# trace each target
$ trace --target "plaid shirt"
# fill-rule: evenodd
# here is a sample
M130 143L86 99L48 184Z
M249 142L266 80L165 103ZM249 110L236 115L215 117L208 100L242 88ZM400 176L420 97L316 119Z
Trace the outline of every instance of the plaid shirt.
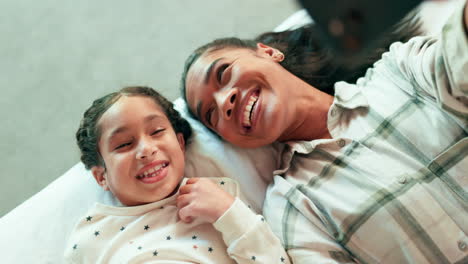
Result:
M294 263L468 263L468 136L468 43L462 20L462 7L444 28L439 40L426 37L417 37L405 44L397 43L355 84L340 82L335 85L335 100L328 113L328 127L333 139L289 142L282 151L280 168L275 172L274 182L268 189L264 207L264 213L273 230L280 238Z

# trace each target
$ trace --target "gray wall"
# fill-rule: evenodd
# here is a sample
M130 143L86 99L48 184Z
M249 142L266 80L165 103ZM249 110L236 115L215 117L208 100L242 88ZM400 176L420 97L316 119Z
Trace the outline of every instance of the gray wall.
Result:
M74 135L83 111L90 105L93 99L127 85L149 85L161 91L172 100L178 97L178 81L184 60L194 48L214 38L232 35L247 38L272 29L299 8L294 0L183 0L97 1L85 0L75 1L44 0L40 1L26 0L0 0L0 7L0 77L0 125L0 217L44 187L79 161Z

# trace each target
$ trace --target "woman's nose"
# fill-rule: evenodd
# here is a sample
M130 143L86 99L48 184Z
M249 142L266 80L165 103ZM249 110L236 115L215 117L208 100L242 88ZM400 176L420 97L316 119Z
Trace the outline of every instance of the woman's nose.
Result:
M137 153L137 159L142 160L147 160L152 157L157 153L158 149L155 143L148 140L142 140L139 145L139 147Z
M215 94L215 99L220 109L222 117L227 120L228 120L232 117L238 93L238 89L236 88L227 88L219 91Z

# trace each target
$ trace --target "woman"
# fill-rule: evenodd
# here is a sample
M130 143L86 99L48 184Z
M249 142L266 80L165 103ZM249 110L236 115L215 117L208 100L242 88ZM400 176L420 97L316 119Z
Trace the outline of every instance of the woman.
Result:
M350 69L334 66L309 72L306 77L281 64L290 55L270 45L235 39L221 39L201 47L188 59L182 81L184 95L190 109L200 121L227 141L243 147L258 147L278 141L287 143L281 157L281 162L265 200L264 213L274 231L281 239L294 263L335 263L352 262L375 263L459 263L468 261L468 200L466 175L468 175L468 110L467 79L468 45L467 36L468 12L463 4L451 18L438 40L427 37L417 37L404 44L394 44L387 53L354 84L359 67ZM301 58L295 58L290 64L299 66ZM318 55L311 58L322 62L323 57ZM349 82L337 82L341 78Z

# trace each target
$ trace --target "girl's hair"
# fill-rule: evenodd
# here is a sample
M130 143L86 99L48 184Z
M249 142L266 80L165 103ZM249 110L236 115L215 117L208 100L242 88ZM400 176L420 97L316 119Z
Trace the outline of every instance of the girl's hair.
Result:
M104 162L99 152L98 144L101 134L100 128L98 123L102 115L117 101L123 96L144 96L153 99L155 103L161 107L169 120L173 128L176 133L182 133L185 141L187 143L192 133L190 125L173 107L173 103L169 101L164 97L153 89L149 87L137 86L133 86L131 87L126 87L117 92L111 93L95 100L91 106L86 110L80 123L80 125L76 133L76 140L81 152L81 160L87 169L90 169L95 166L105 166Z
M353 83L360 77L364 76L366 70L374 64L389 47L392 43L400 41L405 42L411 38L422 33L420 29L420 20L412 13L398 23L386 34L382 34L382 37L375 42L376 49L366 51L360 58L351 65L339 65L335 63L336 60L332 51L322 43L318 27L314 24L310 24L293 30L281 32L270 32L264 33L253 40L245 40L237 38L223 38L215 40L196 49L187 59L185 63L181 79L181 93L186 102L186 79L188 71L195 61L207 51L211 52L225 48L245 48L255 50L258 42L266 44L283 52L285 54L284 59L280 64L287 70L318 89L331 95L334 95L334 84L339 81L345 81ZM189 108L190 114L193 115Z

